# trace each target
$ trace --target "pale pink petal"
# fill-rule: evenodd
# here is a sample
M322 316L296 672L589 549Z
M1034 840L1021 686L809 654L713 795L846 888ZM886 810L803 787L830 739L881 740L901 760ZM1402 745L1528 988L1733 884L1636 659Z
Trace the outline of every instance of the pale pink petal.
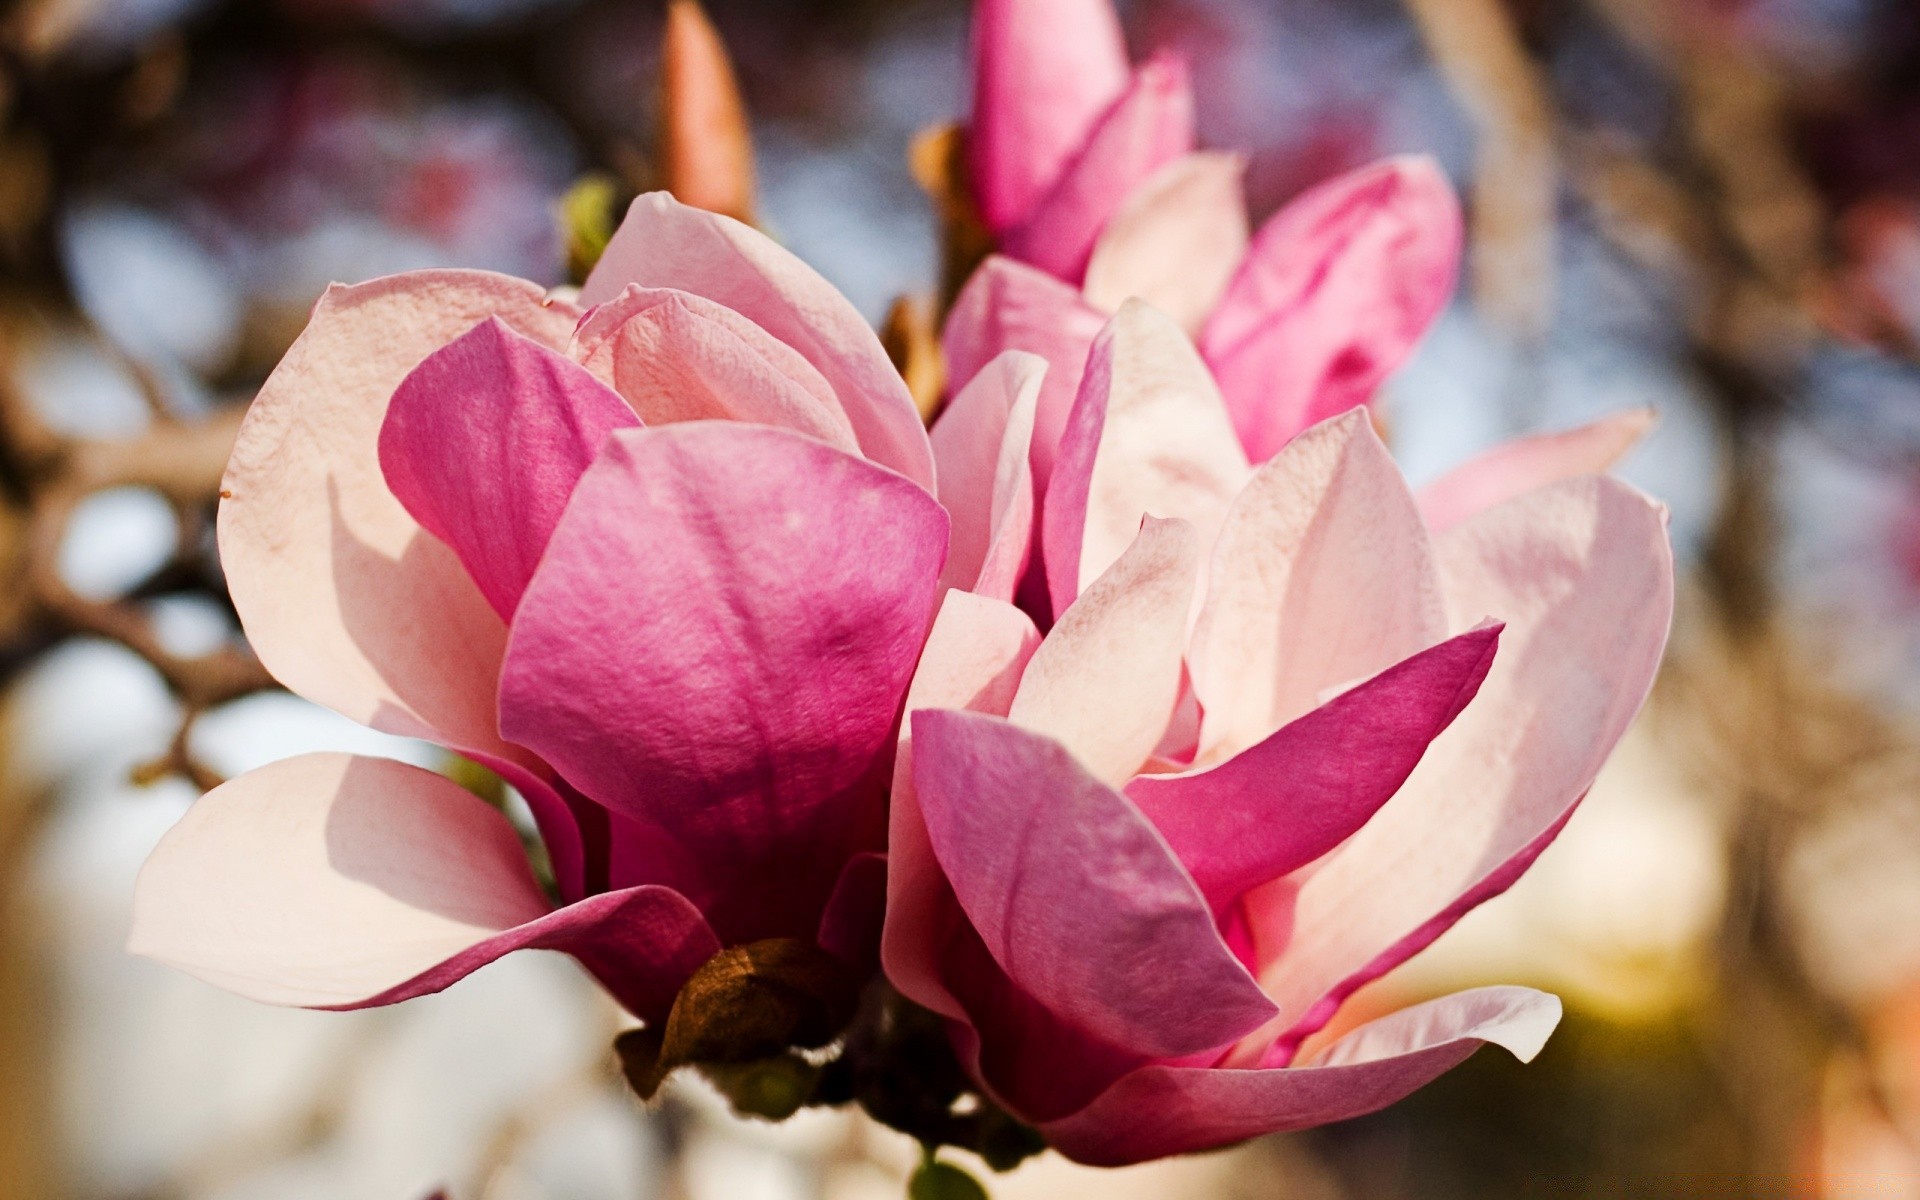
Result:
M932 852L913 788L910 713L927 708L954 708L1004 716L1010 707L1020 676L1041 639L1030 618L1009 603L957 590L946 593L909 689L891 796L886 915L881 957L889 980L909 999L957 1020L963 1015L941 980L947 926L957 919L957 904Z
M1119 22L1109 0L984 0L975 6L972 47L974 100L966 140L974 197L990 229L998 235L1018 224L1054 183L1104 113L1128 86L1129 62Z
M1508 622L1499 655L1473 704L1433 744L1404 787L1365 827L1292 889L1290 917L1263 931L1261 905L1248 898L1263 979L1294 1026L1291 1041L1317 1028L1350 991L1421 949L1470 907L1508 887L1568 817L1647 696L1664 645L1672 610L1673 567L1662 508L1617 480L1589 476L1534 491L1453 528L1437 542L1440 562L1453 614L1488 613Z
M221 558L233 599L250 642L275 677L297 693L378 729L511 756L497 733L493 699L506 628L449 548L422 530L388 488L379 464L378 439L393 391L426 356L492 316L546 347L563 347L578 313L527 282L477 271L425 271L328 289L305 330L261 389L241 428L225 478L219 520Z
M1428 746L1472 700L1492 663L1501 630L1485 625L1409 658L1282 727L1270 738L1215 767L1177 775L1136 777L1125 790L1166 839L1217 911L1256 885L1267 883L1318 859L1357 831L1404 784Z
M1193 524L1203 546L1208 545L1251 473L1215 385L1189 339L1165 314L1136 301L1127 303L1096 339L1056 460L1043 513L1044 562L1053 611L1064 612L1078 594L1113 563L1134 540L1143 517L1179 518Z
M1131 547L1062 614L1027 667L1009 713L1011 721L1064 743L1095 777L1118 787L1143 767L1166 732L1179 695L1182 678L1182 650L1199 567L1200 549L1193 527L1179 520L1146 519Z
M380 462L390 489L422 526L452 548L500 617L508 621L578 479L612 430L638 424L629 405L575 362L511 330L492 317L423 361L396 389L379 439Z
M1064 746L999 718L952 710L923 710L912 715L915 785L932 847L977 935L1012 983L1056 1015L1095 1038L1144 1056L1182 1056L1221 1047L1263 1024L1274 1008L1221 939L1204 898L1133 804L1086 772Z
M1438 532L1533 489L1582 475L1606 473L1650 431L1656 419L1652 409L1638 409L1613 414L1574 429L1511 440L1459 466L1419 491L1417 497L1423 516L1432 530Z
M873 330L845 297L801 260L758 231L730 218L683 205L658 191L638 197L581 290L581 304L596 305L615 299L629 284L688 292L733 310L795 350L824 375L845 411L864 455L931 490L934 484L931 453L917 408Z
M884 776L895 720L932 614L946 542L946 516L931 495L894 473L787 430L735 423L695 422L616 433L584 476L516 615L501 682L501 727L595 799L659 836L690 876L664 880L686 889L729 943L769 936L808 936L847 857L884 840Z
M1406 484L1364 413L1351 413L1322 424L1302 435L1261 468L1229 512L1213 553L1205 602L1188 653L1193 683L1204 713L1201 759L1212 762L1259 742L1286 722L1313 708L1326 690L1366 678L1439 641L1448 630L1431 544Z
M1189 335L1197 333L1220 300L1248 250L1250 237L1242 184L1246 163L1240 155L1206 152L1187 155L1167 165L1136 189L1102 230L1087 268L1084 290L1090 304L1114 312L1128 299L1141 299L1170 314Z
M1091 1166L1118 1166L1218 1147L1269 1133L1309 1128L1370 1113L1398 1101L1466 1059L1483 1044L1501 1045L1523 1062L1532 1060L1558 1023L1561 1009L1556 997L1524 988L1490 987L1450 995L1382 1018L1349 1033L1308 1064L1290 1069L1236 1070L1154 1065L1132 1072L1077 1114L1042 1126L1049 1143L1068 1157Z
M1143 183L1171 162L1192 151L1195 141L1193 96L1187 68L1179 59L1162 55L1138 68L1125 92L1098 121L1081 150L1018 227L1005 234L1003 252L1077 286L1084 280L1094 245L1111 218Z
M1076 396L1089 349L1108 318L1086 304L1078 290L1042 272L998 255L988 258L965 285L948 316L942 337L951 379L971 380L1004 350L1022 350L1042 356L1049 364L1037 405L1031 457L1035 482L1042 496L1051 474L1055 454Z
M396 761L317 753L278 762L218 787L197 801L161 842L139 874L129 949L254 999L275 1004L343 1008L385 1004L440 990L505 953L522 948L560 949L579 957L636 1014L660 1020L683 981L720 947L691 903L663 887L607 893L551 913L528 868L517 833L500 813L446 778Z
M1456 281L1463 237L1458 201L1439 168L1424 158L1394 159L1326 182L1304 194L1271 218L1255 237L1250 253L1202 334L1200 344L1225 394L1248 453L1257 463L1269 457L1301 429L1370 400L1381 381L1407 357L1432 321L1445 308Z
M587 315L576 332L569 352L592 372L624 397L650 426L697 419L739 420L793 429L856 453L859 446L847 417L826 378L800 354L730 308L687 292L631 286Z
M1009 600L1027 562L1032 538L1034 502L1029 454L1034 413L1047 367L1044 358L1011 350L994 359L966 385L942 411L931 432L941 502L952 520L952 542L942 578L943 586L973 590Z
M430 354L491 317L546 348L564 347L579 311L528 282L485 272L434 269L329 289L316 306L309 324L259 391L240 430L223 482L218 524L220 554L230 593L249 642L273 676L298 694L383 731L443 742L499 771L526 795L552 854L563 893L580 895L582 848L574 817L536 758L500 739L494 705L506 627L451 549L421 528L390 490L380 466L379 440L390 399L406 376Z

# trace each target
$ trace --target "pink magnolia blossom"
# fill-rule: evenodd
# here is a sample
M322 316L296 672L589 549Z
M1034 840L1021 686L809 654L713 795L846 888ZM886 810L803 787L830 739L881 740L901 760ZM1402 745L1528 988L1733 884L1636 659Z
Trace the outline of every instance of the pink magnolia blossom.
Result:
M1504 447L1414 494L1361 412L1315 423L1260 466L1251 463L1205 362L1173 317L1129 303L1095 340L1044 497L1041 567L1057 620L1044 637L1028 614L999 598L947 593L911 686L895 777L883 966L902 994L946 1017L958 1051L984 1089L1070 1157L1098 1165L1129 1163L1363 1114L1395 1101L1493 1041L1528 1059L1557 1024L1558 1000L1523 987L1486 987L1419 1005L1333 1038L1321 1033L1347 996L1424 948L1469 910L1510 886L1562 828L1647 695L1668 632L1674 583L1663 508L1600 472L1645 423L1643 415Z
M559 906L545 896L507 819L442 776L394 761L319 753L265 767L209 792L162 841L139 878L133 949L260 1000L335 1009L382 1004L439 989L510 950L531 946L570 952L636 1015L660 1021L686 978L721 947L772 937L802 938L859 961L878 937L887 792L896 723L945 569L949 520L933 496L933 451L905 388L864 320L826 281L747 226L651 194L637 201L574 305L522 280L474 271L423 271L330 290L249 411L225 479L218 534L235 606L261 661L291 690L381 731L433 740L496 770L525 797L553 864Z
M1328 181L1304 193L1251 234L1242 191L1243 160L1232 154L1196 151L1192 93L1184 64L1167 56L1131 68L1110 0L979 0L974 29L974 106L966 138L972 192L999 252L981 267L955 304L944 335L954 379L968 379L993 356L1011 347L1043 354L1054 367L1039 408L1033 465L1044 485L1093 334L1127 298L1141 298L1170 313L1195 337L1226 398L1228 412L1249 457L1263 462L1303 428L1370 400L1382 380L1405 360L1452 293L1463 238L1458 202L1442 173L1424 157L1389 160Z

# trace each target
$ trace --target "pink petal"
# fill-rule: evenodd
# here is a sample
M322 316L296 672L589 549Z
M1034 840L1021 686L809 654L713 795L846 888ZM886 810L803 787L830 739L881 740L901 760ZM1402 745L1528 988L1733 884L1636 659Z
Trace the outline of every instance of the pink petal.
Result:
M912 783L911 713L926 708L956 708L1002 716L1008 711L1023 670L1041 639L1030 618L1009 603L957 590L946 592L908 693L891 797L886 915L881 957L889 980L909 999L957 1020L963 1015L942 981L941 949L947 941L947 926L959 921L956 901L933 855Z
M1218 911L1249 889L1306 866L1346 840L1395 794L1431 743L1472 700L1493 661L1501 629L1489 624L1405 660L1286 725L1268 739L1217 766L1182 775L1136 777L1125 790L1164 837Z
M1431 544L1405 483L1364 413L1352 413L1324 423L1302 435L1259 470L1227 515L1212 558L1206 603L1195 627L1189 657L1193 685L1204 710L1200 755L1209 763L1255 744L1292 719L1314 708L1325 690L1368 677L1442 639L1447 629Z
M952 543L942 578L942 586L963 588L1010 601L1028 562L1033 532L1034 501L1029 453L1035 409L1047 367L1044 358L1011 350L990 362L943 410L931 433L941 500L952 521Z
M1217 1048L1262 1025L1274 1008L1221 940L1207 903L1133 804L1086 772L1064 746L995 717L949 710L923 710L912 715L914 778L931 845L975 931L1014 985L1072 1025L1113 1045L1145 1055L1179 1056Z
M629 405L576 363L490 319L428 357L396 389L380 436L380 460L390 489L422 526L452 548L501 619L508 621L578 479L612 430L638 424Z
M1614 414L1571 430L1511 440L1461 465L1419 491L1417 501L1430 528L1438 532L1533 489L1583 475L1605 473L1622 458L1651 430L1656 418L1652 409L1638 409Z
M1082 1111L1042 1127L1049 1143L1069 1158L1094 1166L1118 1166L1218 1147L1268 1133L1309 1128L1370 1113L1398 1101L1466 1059L1484 1043L1500 1044L1523 1062L1533 1059L1559 1020L1558 999L1523 987L1490 987L1459 993L1406 1009L1352 1031L1307 1065L1293 1068L1238 1070L1153 1065L1129 1074Z
M1099 234L1132 194L1159 170L1192 150L1195 142L1193 94L1185 63L1163 55L1138 68L1125 92L1099 120L1080 151L1022 223L1003 237L1003 252L1075 285L1082 283Z
M832 386L867 458L896 470L931 492L934 483L931 453L917 408L875 334L849 301L802 261L764 235L730 218L683 205L658 191L638 197L582 289L581 304L598 305L615 299L629 284L690 292L737 312L808 360Z
M1063 743L1095 777L1117 786L1139 771L1153 753L1167 729L1180 692L1182 677L1181 655L1199 567L1199 544L1192 528L1183 521L1146 519L1131 547L1063 613L1027 667L1009 713L1011 721Z
M1054 612L1061 612L1133 542L1144 516L1182 519L1193 524L1203 545L1210 544L1233 500L1252 475L1215 385L1189 339L1166 315L1137 301L1127 303L1096 340L1056 460L1043 515L1044 562Z
M1673 567L1662 508L1614 479L1590 476L1537 490L1456 526L1439 540L1438 552L1453 613L1492 613L1508 622L1499 656L1474 702L1433 744L1404 787L1365 827L1293 889L1290 918L1263 931L1260 907L1249 897L1263 978L1295 1027L1286 1039L1294 1042L1320 1025L1352 990L1423 948L1468 910L1511 884L1569 816L1645 699L1661 656L1672 611Z
M1323 183L1294 201L1267 222L1199 341L1230 405L1248 454L1256 463L1269 457L1301 429L1370 400L1381 381L1407 357L1433 319L1444 309L1456 281L1463 237L1458 202L1445 178L1428 159L1392 159Z
M973 34L974 103L966 140L975 198L990 229L999 235L1019 223L1054 183L1101 116L1124 91L1128 83L1129 63L1120 25L1110 0L984 0L975 7Z
M590 312L574 335L571 354L626 399L649 426L699 419L739 420L792 429L858 454L858 444L847 417L827 380L798 352L726 306L686 292L629 286L618 296Z
M517 613L501 681L501 727L598 801L656 834L687 875L663 881L684 887L729 943L769 936L809 936L848 855L878 847L884 835L884 777L896 716L930 619L946 542L946 517L933 497L902 477L811 439L761 425L697 422L616 433L582 480Z
M877 964L887 890L888 865L886 854L865 851L852 857L845 866L826 904L815 941L825 950L866 971L871 971Z
M219 529L223 567L248 639L277 679L299 694L376 728L512 756L497 733L493 700L506 628L450 550L421 529L390 491L380 469L378 439L393 391L427 355L492 316L549 348L564 345L576 314L529 283L483 272L427 270L329 290L316 307L312 321L262 388L242 427L223 484Z
M560 949L579 957L636 1014L659 1020L683 981L720 947L692 904L665 888L646 888L603 894L551 913L528 869L517 834L498 812L442 776L397 762L339 754L313 754L278 762L216 788L194 804L158 846L139 875L129 949L261 1002L311 1007L354 1008L394 1002L437 991L515 948Z
M452 550L421 528L390 490L380 467L379 440L391 396L425 357L492 317L545 348L564 347L579 312L530 283L486 272L435 269L327 290L306 328L258 393L239 434L226 472L218 522L221 559L233 601L251 645L278 680L302 696L383 731L446 743L507 776L532 805L565 894L580 895L582 849L574 818L535 757L500 740L495 700L506 627Z
M1238 155L1209 152L1190 154L1167 165L1139 186L1106 224L1093 249L1085 280L1084 294L1093 306L1113 312L1129 299L1142 299L1172 316L1187 333L1196 335L1223 295L1247 252L1250 238L1242 184L1246 162Z
M1024 350L1047 359L1048 369L1039 398L1032 444L1032 463L1036 485L1044 496L1058 445L1077 392L1090 347L1107 319L1085 303L1075 288L1023 264L996 255L986 260L961 292L947 318L943 339L951 379L971 380L1004 350Z

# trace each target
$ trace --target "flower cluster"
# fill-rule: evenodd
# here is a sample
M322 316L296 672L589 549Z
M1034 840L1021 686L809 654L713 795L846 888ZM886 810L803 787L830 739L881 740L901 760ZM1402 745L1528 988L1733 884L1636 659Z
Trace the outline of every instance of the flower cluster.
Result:
M996 245L950 313L944 337L955 393L928 432L874 333L824 279L747 225L652 194L636 201L576 299L479 271L426 271L330 291L249 412L227 476L218 532L236 608L264 664L291 689L378 729L436 741L498 772L527 802L552 874L544 888L508 818L444 776L380 759L318 754L266 767L207 794L165 839L140 879L135 949L263 1001L335 1008L388 1003L438 989L514 948L570 952L645 1025L655 1067L742 1061L835 1042L851 1057L888 1039L846 1024L876 966L899 996L932 1014L973 1088L1071 1158L1128 1163L1360 1114L1396 1100L1491 1041L1529 1057L1558 1020L1553 997L1506 986L1451 995L1330 1037L1341 1003L1513 882L1562 828L1649 691L1672 612L1672 565L1661 507L1603 473L1647 425L1642 413L1499 448L1414 493L1363 407L1449 297L1460 249L1457 202L1430 164L1396 160L1320 186L1249 235L1233 157L1194 152L1190 94L1177 62L1128 66L1107 0L984 0L978 11L970 192Z

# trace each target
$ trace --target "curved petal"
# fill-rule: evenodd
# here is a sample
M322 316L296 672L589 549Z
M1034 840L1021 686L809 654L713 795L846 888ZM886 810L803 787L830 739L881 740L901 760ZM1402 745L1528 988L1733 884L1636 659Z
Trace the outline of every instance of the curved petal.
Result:
M942 584L1010 600L1029 559L1035 510L1029 454L1035 410L1047 367L1044 358L1011 350L994 359L966 385L942 411L931 432L941 500L952 521L952 539Z
M379 441L390 398L425 357L491 317L549 349L564 346L579 312L526 281L486 272L433 269L327 290L307 326L257 394L238 435L222 484L217 536L228 587L249 642L273 676L301 696L386 732L442 742L498 770L527 796L567 895L580 895L582 847L575 816L549 782L546 766L498 733L495 699L507 630L452 550L424 530L393 495L381 471Z
M1501 628L1487 624L1401 662L1290 723L1259 744L1217 766L1179 775L1137 777L1124 789L1165 838L1217 911L1250 889L1308 865L1346 840L1397 792L1433 741L1473 699L1494 659Z
M1043 514L1043 553L1053 612L1064 612L1080 592L1119 558L1136 537L1143 516L1182 519L1194 525L1202 546L1210 545L1227 511L1252 474L1213 381L1190 341L1166 315L1136 300L1125 305L1096 340L1056 460Z
M1657 416L1651 408L1616 413L1573 429L1511 440L1455 468L1417 493L1419 507L1430 528L1437 532L1534 489L1583 475L1606 473L1653 428Z
M1430 541L1403 478L1362 412L1326 421L1295 440L1259 470L1225 518L1211 561L1206 602L1194 630L1189 656L1193 685L1203 708L1201 760L1211 762L1255 744L1285 723L1315 707L1324 691L1366 678L1442 639L1448 628Z
M1042 496L1050 478L1055 454L1076 396L1089 351L1107 318L1084 302L1077 289L1029 266L995 255L983 263L957 297L944 325L943 340L951 380L971 380L1003 351L1020 350L1040 355L1049 364L1037 404L1031 454L1035 483Z
M391 493L380 470L378 442L390 397L425 356L492 316L547 347L564 346L576 314L530 283L484 272L426 270L328 290L305 330L259 392L241 428L225 477L219 516L220 555L237 611L250 642L274 677L301 695L381 730L513 757L497 733L493 699L506 629L450 549L424 532Z
M579 486L516 615L501 682L501 727L601 803L658 835L685 875L666 880L687 889L729 943L780 935L811 936L821 907L849 854L878 847L884 834L884 770L898 710L930 619L946 542L946 516L932 496L900 476L805 437L760 425L698 422L615 433Z
M724 305L684 291L629 286L612 300L593 309L576 329L570 353L629 402L648 426L700 419L736 420L789 428L858 454L858 444L847 417L827 380L798 352Z
M1126 90L1096 124L1083 147L1023 222L1003 237L1003 252L1077 286L1083 281L1096 242L1108 222L1139 186L1168 164L1193 150L1195 138L1193 94L1185 62L1171 56L1158 56L1138 68Z
M1462 230L1458 200L1436 165L1421 157L1387 161L1320 184L1281 210L1256 234L1250 253L1201 335L1200 344L1225 394L1248 454L1256 463L1270 457L1301 429L1370 400L1379 383L1405 359L1453 293L1461 254Z
M1086 273L1084 293L1093 306L1115 312L1128 300L1138 298L1171 315L1188 335L1196 334L1217 305L1246 254L1250 239L1243 188L1246 160L1237 154L1202 152L1178 158L1145 181L1107 222L1095 245Z
M888 865L886 855L876 852L862 852L849 859L827 901L815 939L820 947L866 972L871 972L877 963L886 902Z
M889 980L905 997L957 1021L963 1015L942 981L941 949L947 944L951 925L960 922L956 901L933 855L912 783L911 714L925 708L953 708L1003 716L1008 711L1023 670L1041 639L1028 615L1009 603L957 590L946 593L909 689L891 796L886 913L881 959Z
M1199 541L1187 523L1147 518L1132 545L1060 618L1030 661L1010 710L1010 721L1064 743L1095 777L1118 787L1143 767L1166 732L1181 690L1182 650L1200 562Z
M1296 886L1269 930L1251 897L1248 906L1263 978L1294 1027L1286 1039L1294 1042L1319 1027L1354 989L1419 951L1473 906L1510 886L1568 817L1648 695L1665 642L1673 603L1673 567L1662 508L1616 480L1591 476L1539 489L1457 526L1438 541L1441 566L1454 612L1492 613L1508 622L1500 653L1474 702L1433 744L1404 787L1358 833Z
M352 1008L391 1003L442 989L501 955L520 948L563 949L581 960L625 1003L643 1017L662 1019L680 984L720 947L693 905L665 888L642 888L600 895L551 913L528 869L517 834L499 813L446 778L403 763L339 754L315 754L282 761L232 780L201 797L161 842L140 872L129 949L256 1000L309 1007Z
M1100 117L1126 89L1130 66L1118 18L1108 0L984 0L975 6L972 47L974 96L966 143L975 199L990 230L999 235L1018 224L1055 182Z
M422 526L451 547L496 612L508 621L577 481L612 430L639 424L627 403L572 360L517 333L496 318L490 318L426 358L395 390L379 439L380 463L391 491Z
M1172 1057L1216 1049L1259 1027L1275 1009L1221 939L1206 902L1148 822L1128 800L1087 773L1061 744L994 717L951 710L923 710L912 715L915 783L932 848L973 928L1013 984L1060 1018L1110 1044L1144 1055Z
M661 95L659 153L668 188L684 203L751 222L754 196L754 166L749 119L725 44L697 0L669 0L660 51Z
M1560 1002L1551 995L1517 987L1489 987L1451 995L1398 1012L1351 1031L1310 1064L1291 1068L1240 1070L1152 1065L1129 1074L1080 1112L1041 1127L1049 1143L1068 1157L1091 1166L1118 1166L1218 1147L1268 1133L1309 1128L1374 1112L1398 1101L1466 1059L1483 1044L1498 1044L1525 1063L1535 1056L1560 1019Z
M801 260L759 232L733 219L679 204L670 195L656 192L638 197L581 290L581 304L596 305L615 299L629 284L690 292L733 310L806 358L832 386L865 455L932 491L934 484L931 450L917 408L873 330L845 297Z

